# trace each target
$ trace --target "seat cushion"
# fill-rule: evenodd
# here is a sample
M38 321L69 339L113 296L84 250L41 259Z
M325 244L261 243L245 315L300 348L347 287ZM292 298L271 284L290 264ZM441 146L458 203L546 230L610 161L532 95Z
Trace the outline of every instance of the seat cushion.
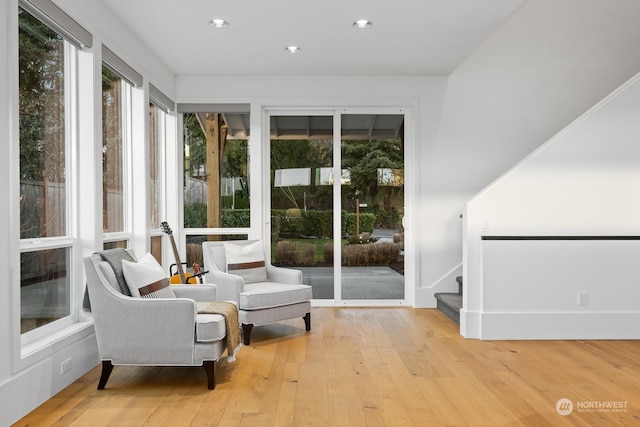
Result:
M259 282L257 283L245 284L244 290L240 295L239 307L243 310L255 310L288 305L311 300L312 298L312 290L311 286L294 284L285 284L273 282Z
M224 242L226 262L226 272L230 274L241 276L244 280L244 284L259 282L267 280L267 274L265 264L265 260L264 249L261 241L260 241L243 246L232 243Z
M226 330L224 316L217 314L197 314L196 322L196 342L214 342L223 339L226 335Z

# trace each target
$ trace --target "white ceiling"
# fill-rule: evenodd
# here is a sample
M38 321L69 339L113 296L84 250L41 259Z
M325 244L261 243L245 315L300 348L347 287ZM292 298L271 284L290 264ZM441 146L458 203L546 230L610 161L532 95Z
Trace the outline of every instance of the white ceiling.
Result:
M202 0L96 0L106 3L150 49L177 74L258 75L448 75L492 34L526 0L230 0L224 1ZM373 21L373 26L363 30L355 30L351 24L360 17ZM207 24L211 18L223 18L231 24L226 28L217 29ZM286 54L284 48L293 44L303 49L298 54Z

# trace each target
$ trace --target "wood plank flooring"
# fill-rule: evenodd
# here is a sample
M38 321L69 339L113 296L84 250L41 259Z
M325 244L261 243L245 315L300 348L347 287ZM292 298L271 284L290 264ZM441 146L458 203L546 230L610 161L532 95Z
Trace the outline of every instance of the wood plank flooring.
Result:
M436 309L392 308L312 308L312 331L306 334L302 318L253 329L251 345L240 350L235 363L218 362L216 390L208 391L203 368L115 367L105 390L96 390L100 367L94 369L18 422L17 426L386 426L640 426L640 341L484 341L463 339L457 326ZM556 404L562 397L571 400L574 411L565 417L557 412ZM614 405L623 406L615 409L602 407Z

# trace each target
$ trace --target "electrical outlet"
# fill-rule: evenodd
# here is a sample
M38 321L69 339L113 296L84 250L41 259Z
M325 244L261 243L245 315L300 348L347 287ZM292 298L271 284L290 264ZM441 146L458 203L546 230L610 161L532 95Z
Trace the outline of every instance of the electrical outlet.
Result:
M586 292L578 292L578 306L587 306L588 304L588 293Z
M67 372L71 370L72 366L72 360L70 357L62 362L60 367L61 371L61 374L65 374Z

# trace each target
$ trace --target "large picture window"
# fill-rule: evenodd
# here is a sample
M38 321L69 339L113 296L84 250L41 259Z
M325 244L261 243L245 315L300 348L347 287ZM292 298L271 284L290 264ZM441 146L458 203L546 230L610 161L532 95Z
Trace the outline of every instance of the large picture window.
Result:
M68 224L69 186L67 119L70 110L66 87L70 79L67 73L68 56L74 49L62 37L24 9L19 8L19 121L20 143L20 174L21 302L21 334L71 315L71 281L69 276L72 245Z

